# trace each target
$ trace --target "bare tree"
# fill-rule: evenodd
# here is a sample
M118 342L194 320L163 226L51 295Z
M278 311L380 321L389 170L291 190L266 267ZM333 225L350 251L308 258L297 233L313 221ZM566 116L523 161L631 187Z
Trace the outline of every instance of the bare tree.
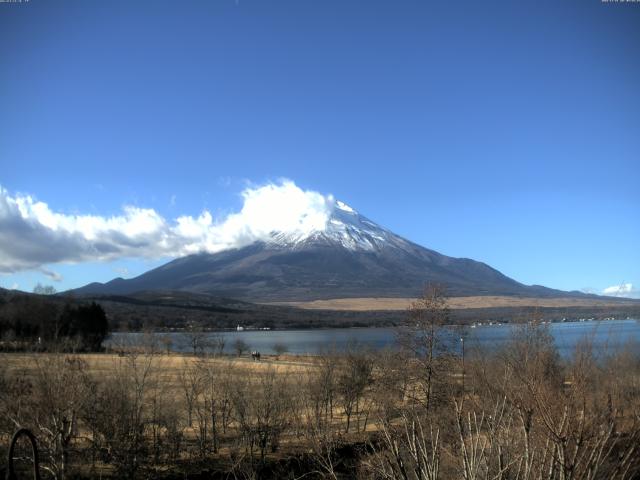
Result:
M202 373L198 366L188 359L183 360L183 366L178 375L178 379L186 403L187 411L187 423L190 428L193 426L193 413L199 396L202 390Z
M242 339L236 339L233 345L233 347L238 357L240 357L246 352L249 350L249 345Z
M312 369L306 372L305 383L306 403L309 409L308 418L312 419L319 429L323 425L330 424L333 420L333 412L337 390L337 382L338 378L337 369L337 355L330 353L323 353L317 359L317 365Z
M266 371L257 374L257 378L253 377L253 385L245 379L236 379L235 386L232 398L234 409L234 414L239 426L246 452L252 464L255 452L260 454L260 463L264 463L268 447L274 452L278 449L280 437L291 421L291 410L294 406L292 401L290 385L285 374L277 375L274 369L270 368Z
M409 311L408 325L399 331L398 338L400 344L408 355L410 359L408 365L413 365L414 383L419 389L418 395L414 395L414 400L421 402L428 411L431 407L434 400L434 388L438 381L443 380L445 376L447 359L444 354L448 352L448 346L443 340L441 332L443 326L449 322L450 314L445 289L442 285L434 284L427 284L422 296L411 304Z
M94 442L106 453L107 460L113 463L120 478L134 478L139 470L147 461L148 436L146 430L149 421L148 414L148 405L145 397L155 380L154 355L140 355L134 352L130 352L114 360L112 376L101 379L95 405L90 416L85 416L86 422L93 422L91 429L95 434Z
M229 403L223 383L224 376L222 370L230 365L220 365L219 362L206 359L199 362L197 366L200 371L200 376L202 384L202 398L198 405L198 415L201 428L200 437L206 440L207 432L207 426L210 431L211 437L211 445L214 453L218 453L221 432L224 428L224 415Z
M188 340L194 356L198 355L202 353L205 347L206 339L207 335L201 327L192 324L188 328L186 332Z
M311 415L307 417L305 432L305 437L311 450L312 458L320 474L325 478L338 479L337 467L340 461L337 451L343 443L341 434L333 427L332 422L317 421Z
M424 420L415 414L415 410L404 410L399 422L395 424L387 422L382 422L379 427L380 431L379 442L369 444L373 452L365 461L365 466L374 473L375 477L390 480L436 480L441 478L441 453L442 449L440 431L430 423L425 424Z
M288 347L283 343L279 342L272 344L272 349L278 358L282 355L288 352Z
M49 471L54 478L63 480L68 474L72 444L79 431L78 424L80 415L86 403L91 382L86 373L86 363L77 357L57 355L52 355L45 358L35 357L35 375L33 381L33 388L30 398L32 404L29 417L25 422L33 422L37 436L44 445L48 461L43 463L42 467Z
M207 348L214 356L219 356L223 355L226 344L226 339L222 334L218 333L211 333L207 338L206 342Z
M365 350L357 345L351 345L347 349L338 373L337 387L346 417L345 433L349 432L352 418L356 419L356 431L359 431L359 416L361 412L361 406L365 391L371 384L373 380L372 373L373 369L371 359L369 353Z

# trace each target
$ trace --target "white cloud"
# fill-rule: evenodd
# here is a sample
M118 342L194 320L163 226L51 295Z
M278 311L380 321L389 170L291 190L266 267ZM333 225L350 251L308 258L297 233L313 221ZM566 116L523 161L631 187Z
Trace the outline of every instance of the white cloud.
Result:
M619 297L634 298L640 298L640 290L634 288L632 283L624 283L620 285L611 286L606 288L602 291L603 295Z
M43 267L39 271L52 280L57 282L61 282L63 279L62 275L56 272L47 269Z
M19 286L19 284L15 282L14 282L10 288L10 290L18 290Z
M335 204L333 196L302 190L291 181L283 180L279 183L247 188L242 192L244 203L241 210L216 221L207 209L196 217L185 215L171 221L166 219L153 209L125 206L121 214L109 217L94 215L68 215L52 211L46 203L35 200L31 195L11 194L0 186L0 272L8 273L30 269L42 269L43 265L61 262L79 262L91 260L109 260L125 257L139 257L156 258L164 256L178 256L205 251L211 253L231 248L245 246L257 240L266 240L273 231L280 231L302 235L325 228Z

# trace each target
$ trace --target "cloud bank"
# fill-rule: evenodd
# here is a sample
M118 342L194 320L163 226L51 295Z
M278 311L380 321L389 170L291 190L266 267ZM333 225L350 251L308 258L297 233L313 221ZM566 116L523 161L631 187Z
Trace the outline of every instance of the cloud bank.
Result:
M629 283L624 283L620 285L611 286L604 289L602 293L604 295L617 297L632 298L640 298L640 290L633 287L633 284Z
M201 252L213 253L227 249L245 246L258 240L267 240L272 232L279 231L302 235L325 228L335 205L334 197L299 188L291 180L246 189L242 192L243 204L241 211L216 220L207 209L196 217L185 215L169 221L153 209L125 206L121 214L109 217L90 215L69 215L52 211L46 203L36 200L30 195L12 194L0 186L0 272L7 273L33 269L43 269L44 265L63 262L73 263L97 260L110 260L126 257L156 258L166 256L176 257Z

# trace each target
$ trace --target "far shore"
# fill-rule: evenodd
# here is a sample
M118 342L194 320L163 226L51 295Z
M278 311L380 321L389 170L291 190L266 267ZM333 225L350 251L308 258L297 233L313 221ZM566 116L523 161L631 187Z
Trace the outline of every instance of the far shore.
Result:
M384 325L330 326L302 328L301 327L291 328L260 328L244 327L241 331L234 328L219 329L215 328L205 328L197 332L206 333L218 333L269 332L273 331L282 332L297 332L331 330L396 329L407 328L411 325L403 324L396 325ZM630 321L640 321L639 318L627 316L620 316L616 317L598 318L593 317L585 318L545 319L539 319L538 321L544 324L567 323L596 322L619 321L629 320ZM494 321L484 320L476 322L443 324L442 328L472 328L490 326L500 326L524 324L526 323L531 324L535 320ZM176 327L149 331L147 330L113 330L109 334L136 333L164 334L173 333L191 333L189 329Z

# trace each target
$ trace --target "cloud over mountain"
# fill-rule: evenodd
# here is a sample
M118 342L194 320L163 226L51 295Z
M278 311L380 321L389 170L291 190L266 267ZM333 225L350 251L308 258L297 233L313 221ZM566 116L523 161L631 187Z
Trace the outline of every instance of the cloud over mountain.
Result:
M156 258L164 256L179 256L200 252L212 253L231 248L241 247L266 238L274 231L305 234L325 229L335 204L333 196L302 189L289 180L244 189L242 193L244 202L240 211L215 220L209 211L204 209L198 217L184 215L170 221L153 209L125 206L121 214L109 217L94 215L71 215L52 211L47 204L28 195L12 194L0 186L0 272L10 273L23 270L41 268L47 264L62 262L79 262L93 260L109 260L125 257L139 257Z
M602 293L604 295L617 297L632 298L640 298L640 290L633 287L633 284L629 283L622 283L624 284L609 287L605 288Z

